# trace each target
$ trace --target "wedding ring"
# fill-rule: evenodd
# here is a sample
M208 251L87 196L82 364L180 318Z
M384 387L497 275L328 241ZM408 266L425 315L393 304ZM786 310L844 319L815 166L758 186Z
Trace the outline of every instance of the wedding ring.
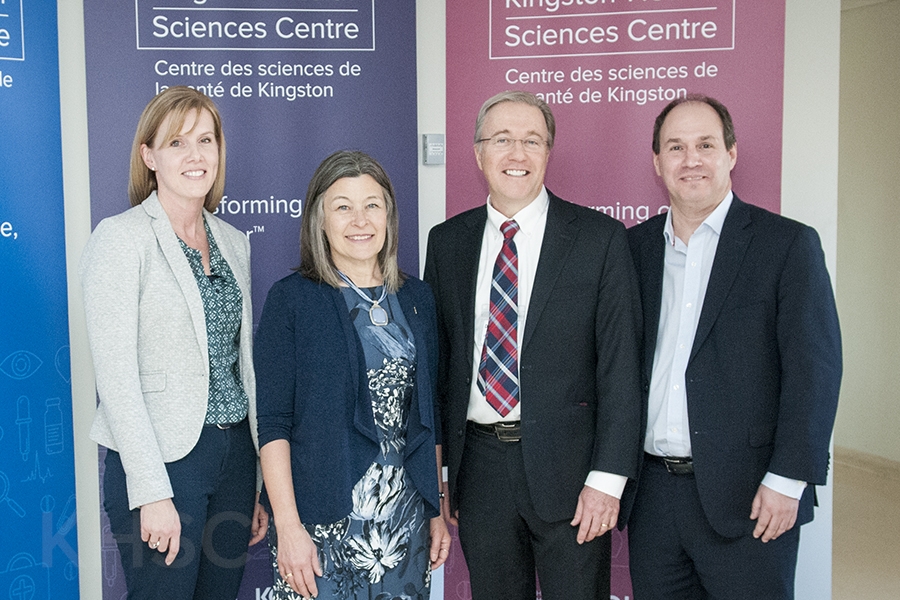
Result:
M285 579L289 579L293 577L293 575L292 573L288 573L285 575Z
M157 541L149 545L153 549L159 548L160 542L158 539Z

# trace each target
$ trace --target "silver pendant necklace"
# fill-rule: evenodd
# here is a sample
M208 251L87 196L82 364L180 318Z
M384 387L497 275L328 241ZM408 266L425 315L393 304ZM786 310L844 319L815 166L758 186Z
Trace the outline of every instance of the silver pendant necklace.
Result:
M341 271L337 270L338 274L344 282L358 294L363 299L372 304L368 311L369 317L373 325L381 327L386 326L389 322L389 316L387 310L380 305L385 299L387 295L386 286L382 284L382 292L379 300L373 300L355 284Z

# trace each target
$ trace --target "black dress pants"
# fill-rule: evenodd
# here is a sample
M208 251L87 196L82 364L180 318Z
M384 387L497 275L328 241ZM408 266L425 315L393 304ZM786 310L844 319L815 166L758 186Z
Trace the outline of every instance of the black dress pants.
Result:
M540 494L542 490L528 490L520 442L503 441L469 427L458 483L459 537L469 570L473 600L525 600L535 598L537 574L543 600L607 600L610 596L610 563L611 537L608 533L580 546L576 540L577 528L570 525L570 519L547 523L537 515L531 500L532 494ZM573 517L576 506L571 507Z

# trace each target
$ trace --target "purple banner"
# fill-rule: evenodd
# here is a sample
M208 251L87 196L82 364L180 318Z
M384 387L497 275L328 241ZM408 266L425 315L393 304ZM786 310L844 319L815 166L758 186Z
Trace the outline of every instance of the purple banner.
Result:
M726 103L737 125L739 168L732 173L736 188L762 206L777 213L780 209L785 1L759 2L744 0L454 0L447 3L447 217L484 203L489 190L471 152L475 117L484 99L504 90L523 89L541 96L552 108L557 122L557 136L547 169L546 185L561 198L599 210L632 226L668 209L668 195L653 168L651 146L654 118L669 101L693 91L710 95ZM612 532L612 600L632 599L626 533ZM468 575L461 553L454 547L444 580L447 600L469 600Z
M488 190L472 156L473 123L483 100L502 90L522 89L536 93L552 106L557 123L557 138L547 169L547 186L559 196L609 214L630 226L665 210L669 199L652 166L651 147L653 120L667 102L693 91L708 94L726 103L737 125L740 167L733 172L734 185L765 208L780 211L784 33L784 3L729 0L457 0L447 5L447 216L451 216L485 201Z
M415 12L413 3L377 3L368 0L139 0L132 2L84 1L88 99L92 223L128 209L127 188L130 147L141 110L156 93L172 85L190 85L213 98L221 111L227 144L227 173L225 195L216 213L247 234L251 240L254 314L258 320L268 288L299 263L299 230L307 184L316 166L332 151L350 148L367 152L383 163L396 189L400 215L400 266L406 273L418 274L417 146ZM264 543L253 549L239 600L266 598L272 581ZM115 545L107 529L104 533L104 598L121 598L124 588Z
M622 4L572 1L534 2L523 0L490 0L490 58L557 57L593 56L632 53L654 53L705 50L729 50L734 48L735 0L686 0L673 7L658 7L644 3Z

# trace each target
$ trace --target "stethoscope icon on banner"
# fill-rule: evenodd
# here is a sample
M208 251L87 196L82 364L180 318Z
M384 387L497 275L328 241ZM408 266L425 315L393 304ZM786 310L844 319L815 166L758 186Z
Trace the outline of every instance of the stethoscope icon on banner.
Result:
M8 495L10 484L5 472L0 471L0 503L5 503L20 517L24 517L26 513L24 509L15 501L7 496Z

